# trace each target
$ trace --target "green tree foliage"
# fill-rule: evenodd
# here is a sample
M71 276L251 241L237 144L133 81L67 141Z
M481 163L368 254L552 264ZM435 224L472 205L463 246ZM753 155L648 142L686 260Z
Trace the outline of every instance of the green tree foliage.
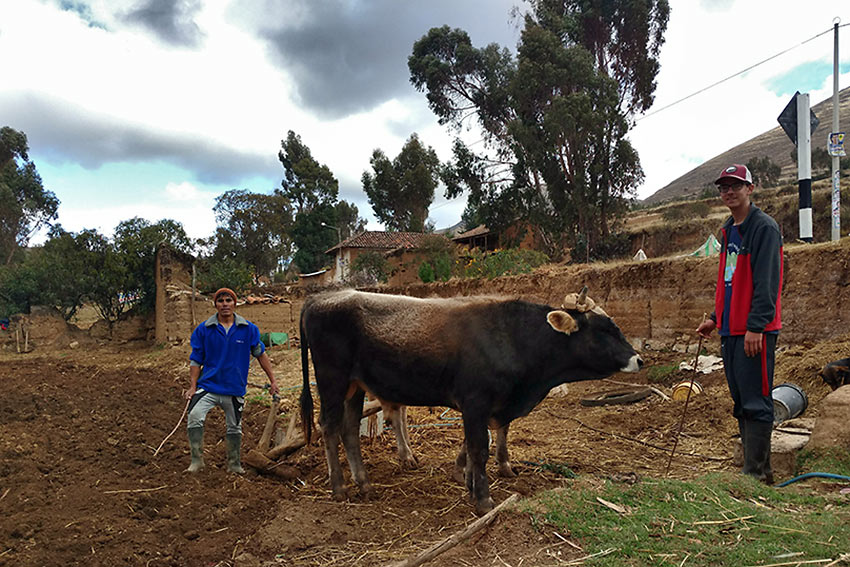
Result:
M440 163L436 153L431 147L426 148L414 132L406 142L398 156L391 160L379 149L374 150L370 163L374 173L364 172L362 176L362 184L376 216L389 230L419 232L424 230L429 207L434 197L434 192L439 182L440 170Z
M776 164L767 156L763 156L753 158L746 163L746 167L750 170L755 184L764 187L775 187L778 183L781 172L780 166Z
M284 168L284 178L282 182L282 194L293 203L297 214L307 211L321 204L335 203L338 195L338 182L328 167L319 163L313 157L310 150L293 131L289 131L286 139L281 142L282 148L279 152L278 157Z
M310 211L299 213L291 233L293 241L298 245L292 261L301 273L311 273L319 270L331 264L331 257L325 252L338 244L338 235L334 227L337 227L334 206L330 204L324 204L315 207Z
M456 271L457 275L466 278L478 278L485 277L489 279L504 275L513 275L528 273L537 267L549 261L549 256L539 251L514 248L489 252L484 252L476 248L469 251L458 259Z
M391 267L386 257L378 251L369 251L359 255L352 261L349 275L350 283L356 286L369 285L373 285L379 282L383 284L387 282L391 272Z
M217 198L214 209L218 226L215 235L215 248L212 255L216 261L228 258L250 266L256 276L272 274L282 264L287 262L292 253L292 241L290 233L293 222L291 201L282 191L276 190L271 194L263 194L234 189L224 193Z
M408 62L413 86L425 92L430 106L441 122L460 129L468 119L476 121L484 135L484 150L475 151L456 140L451 165L444 174L448 198L467 192L470 211L496 231L522 219L539 226L544 240L555 254L580 234L589 235L592 245L608 236L612 220L627 212L628 200L644 177L636 152L625 137L635 114L651 106L659 53L670 10L666 0L531 0L532 13L527 16L516 58L496 45L474 49L465 31L436 27L416 43Z
M173 248L185 253L192 253L193 245L180 222L169 219L163 219L154 224L139 217L120 222L116 227L113 240L116 251L120 254L127 276L127 280L122 291L126 294L134 294L138 296L138 303L141 310L148 312L154 310L156 293L155 274L156 251L160 244L167 243Z
M341 239L365 228L365 221L357 216L357 209L354 205L338 200L338 182L327 166L318 163L300 137L290 130L286 139L282 143L282 149L279 153L279 158L284 167L284 176L281 194L295 205L295 216L290 235L296 251L291 260L301 273L310 273L325 267L331 259L324 253L338 243L337 228Z
M29 149L26 135L5 125L0 131L0 261L9 266L19 248L27 246L32 235L47 223L56 218L59 202L54 193L45 189L35 166L30 160L28 154Z
M335 206L336 227L340 228L340 236L343 241L352 236L362 233L366 228L367 221L359 216L358 208L354 204L346 202L345 200L340 200Z
M7 317L19 313L29 313L31 306L41 303L40 299L42 276L35 264L21 262L8 265L0 265L0 317Z
M249 288L253 281L252 268L237 258L228 257L217 259L203 258L198 265L198 287L202 293L211 293L223 287L227 287L239 294Z

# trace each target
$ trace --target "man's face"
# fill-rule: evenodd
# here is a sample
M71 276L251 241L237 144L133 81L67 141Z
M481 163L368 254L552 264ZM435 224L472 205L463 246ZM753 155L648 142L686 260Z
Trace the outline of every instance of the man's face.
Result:
M718 185L721 199L725 205L731 209L736 208L741 205L749 203L749 196L752 192L754 187L746 183L736 179L722 179Z
M215 306L217 311L219 315L224 316L229 316L233 314L235 306L233 299L229 294L223 293L215 300Z

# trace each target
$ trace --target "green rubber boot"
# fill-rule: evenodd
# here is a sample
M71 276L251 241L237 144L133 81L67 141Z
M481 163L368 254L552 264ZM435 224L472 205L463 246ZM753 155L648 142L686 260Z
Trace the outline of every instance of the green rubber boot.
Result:
M196 473L204 468L203 451L203 446L204 428L202 427L187 428L191 458L191 462L186 471L192 473Z
M245 472L241 464L241 447L242 433L237 433L235 434L226 434L225 437L226 442L227 462L228 471L238 474L244 474Z

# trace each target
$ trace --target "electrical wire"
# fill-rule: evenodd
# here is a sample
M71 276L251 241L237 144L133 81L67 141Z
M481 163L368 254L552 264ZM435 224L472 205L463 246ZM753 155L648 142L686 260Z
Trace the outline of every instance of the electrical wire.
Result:
M659 113L691 98L736 77L753 69L803 45L828 33L834 31L833 27L830 28L793 46L786 49L729 76L713 83L671 103L642 116L635 118L635 123L644 119ZM844 24L837 27L844 27L850 24Z

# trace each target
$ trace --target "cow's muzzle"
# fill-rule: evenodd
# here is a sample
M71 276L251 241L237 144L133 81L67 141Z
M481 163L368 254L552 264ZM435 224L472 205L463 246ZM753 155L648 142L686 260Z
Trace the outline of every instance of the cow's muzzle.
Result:
M638 372L643 365L643 360L638 354L634 354L629 360L628 364L624 367L620 369L623 372Z

